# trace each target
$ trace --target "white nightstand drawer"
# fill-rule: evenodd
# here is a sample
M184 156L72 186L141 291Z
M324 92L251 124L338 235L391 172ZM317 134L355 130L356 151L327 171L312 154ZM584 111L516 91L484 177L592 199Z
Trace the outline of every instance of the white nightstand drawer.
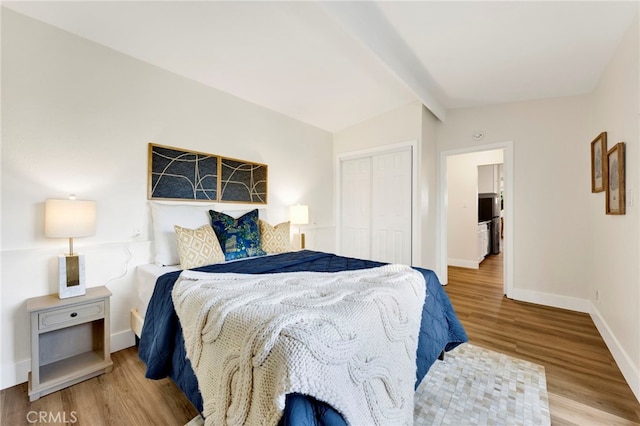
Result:
M80 323L103 317L105 310L104 301L98 301L96 302L73 306L68 308L55 310L38 314L38 321L40 330L46 329L51 327L55 327L71 325L75 323Z

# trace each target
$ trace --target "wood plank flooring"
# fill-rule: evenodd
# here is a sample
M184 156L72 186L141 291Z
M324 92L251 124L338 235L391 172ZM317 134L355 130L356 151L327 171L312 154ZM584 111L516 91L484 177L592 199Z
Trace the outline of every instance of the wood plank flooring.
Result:
M471 343L499 352L540 364L545 367L553 425L618 424L640 424L640 404L625 381L613 358L588 314L564 310L510 300L503 296L502 255L488 256L482 263L479 270L454 267L449 267L449 283L445 288L459 317L465 328Z
M449 272L449 283L445 288L473 344L545 365L553 425L640 425L640 405L625 382L613 359L588 315L509 300L502 296L502 256L489 256L478 270L450 267ZM31 403L28 400L26 383L0 391L0 425L26 425L31 424L95 426L108 425L183 425L197 415L196 410L173 383L167 379L157 381L144 379L144 366L137 356L136 347L113 353L114 368L112 373L106 374L44 397Z
M40 425L111 426L143 426L152 425L183 426L199 413L170 379L156 381L144 378L145 366L138 358L136 346L111 354L114 365L113 371L46 396L29 403L26 383L0 391L0 425L14 426L36 424ZM31 421L38 420L41 415L45 421Z

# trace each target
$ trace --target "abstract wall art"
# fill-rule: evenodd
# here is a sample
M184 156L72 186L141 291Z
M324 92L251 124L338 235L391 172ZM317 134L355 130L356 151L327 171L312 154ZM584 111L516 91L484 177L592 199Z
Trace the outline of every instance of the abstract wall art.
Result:
M267 196L267 166L263 164L254 163L222 157L220 161L221 165L220 174L221 178L220 201L227 201L266 204Z
M268 165L227 158L217 155L193 151L150 143L148 157L148 199L182 200L267 204L267 183Z

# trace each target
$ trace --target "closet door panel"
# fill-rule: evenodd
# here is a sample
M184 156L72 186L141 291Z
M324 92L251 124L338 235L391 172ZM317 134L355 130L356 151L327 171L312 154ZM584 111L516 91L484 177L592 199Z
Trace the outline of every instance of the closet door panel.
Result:
M341 194L341 255L367 259L371 258L371 202L372 184L371 169L372 161L370 157L342 161L342 176L341 183L342 187Z
M371 258L383 262L411 264L412 189L412 154L410 149L372 156L372 189L371 232L373 237L372 241Z

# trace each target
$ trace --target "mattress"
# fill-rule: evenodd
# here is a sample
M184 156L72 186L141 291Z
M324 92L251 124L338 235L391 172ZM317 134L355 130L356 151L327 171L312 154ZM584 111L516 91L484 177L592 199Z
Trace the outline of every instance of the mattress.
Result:
M154 264L145 264L136 266L135 276L137 299L136 309L139 315L144 318L146 314L149 302L152 296L158 277L168 272L171 272L179 270L179 266L161 266Z

